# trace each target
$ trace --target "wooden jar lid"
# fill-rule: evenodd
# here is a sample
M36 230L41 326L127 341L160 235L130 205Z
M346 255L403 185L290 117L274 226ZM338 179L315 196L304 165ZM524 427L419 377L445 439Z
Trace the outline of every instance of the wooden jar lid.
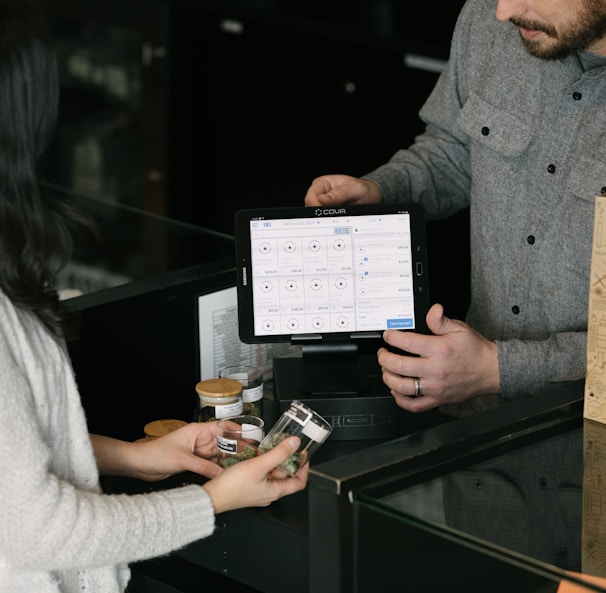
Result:
M231 398L239 396L242 391L242 383L234 379L220 378L213 378L198 382L195 387L195 389L198 395L209 398Z
M144 426L144 433L146 437L156 438L169 433L187 424L187 422L176 419L162 419L150 422Z

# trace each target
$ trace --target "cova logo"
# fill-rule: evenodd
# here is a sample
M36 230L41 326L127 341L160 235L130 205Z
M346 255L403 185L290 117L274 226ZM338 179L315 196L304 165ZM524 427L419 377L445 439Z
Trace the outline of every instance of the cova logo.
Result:
M346 214L346 210L345 208L335 209L331 209L327 208L327 209L316 208L315 212L313 213L317 216L328 216L333 215Z

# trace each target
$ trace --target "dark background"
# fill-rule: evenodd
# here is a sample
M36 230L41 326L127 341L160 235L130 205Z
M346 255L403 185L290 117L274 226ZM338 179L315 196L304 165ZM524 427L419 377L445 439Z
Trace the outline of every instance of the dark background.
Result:
M243 207L300 205L312 178L325 173L364 174L387 160L397 149L409 145L423 128L417 113L439 76L434 70L407 67L404 57L412 55L442 62L448 58L450 37L463 0L430 0L412 8L397 0L368 0L294 3L290 1L118 0L43 0L56 32L63 84L59 131L45 163L46 178L65 187L232 235L234 213ZM428 224L432 302L441 301L451 317L464 317L469 296L468 217L466 210L450 220Z

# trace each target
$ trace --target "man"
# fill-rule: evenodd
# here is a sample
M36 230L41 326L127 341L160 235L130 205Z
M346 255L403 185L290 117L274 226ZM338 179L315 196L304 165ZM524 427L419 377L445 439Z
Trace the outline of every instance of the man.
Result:
M414 413L438 406L456 413L467 413L546 388L551 384L585 377L587 312L595 195L606 192L606 2L602 0L467 0L456 25L448 64L420 114L427 128L409 149L397 152L389 162L361 179L332 174L314 180L305 198L306 205L408 201L422 202L429 218L440 218L470 206L471 301L465 322L446 318L439 303L430 308L427 319L431 335L393 331L383 333L387 344L413 356L380 349L378 355L385 382L401 407ZM580 431L573 431L448 476L444 481L444 509L449 526L568 569L580 570L582 455ZM400 502L407 509L411 498L404 492Z
M594 196L606 191L606 2L596 0L469 0L462 10L453 37L449 62L420 114L427 128L409 149L400 151L386 164L361 179L338 174L315 178L304 199L307 205L409 201L422 202L430 219L444 217L470 206L471 300L465 323L445 317L441 304L431 307L426 320L433 336L387 330L383 336L387 344L415 356L379 349L378 360L383 369L383 379L402 408L416 413L441 405L466 403L466 407L479 408L493 400L509 400L547 387L550 383L581 379L585 373L586 333Z

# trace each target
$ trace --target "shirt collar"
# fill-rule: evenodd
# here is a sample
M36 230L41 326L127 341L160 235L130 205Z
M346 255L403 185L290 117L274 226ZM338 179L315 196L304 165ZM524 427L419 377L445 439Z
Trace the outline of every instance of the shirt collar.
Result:
M588 51L582 51L578 53L578 58L580 63L582 67L585 72L592 70L596 68L601 68L606 66L606 57L597 55Z

